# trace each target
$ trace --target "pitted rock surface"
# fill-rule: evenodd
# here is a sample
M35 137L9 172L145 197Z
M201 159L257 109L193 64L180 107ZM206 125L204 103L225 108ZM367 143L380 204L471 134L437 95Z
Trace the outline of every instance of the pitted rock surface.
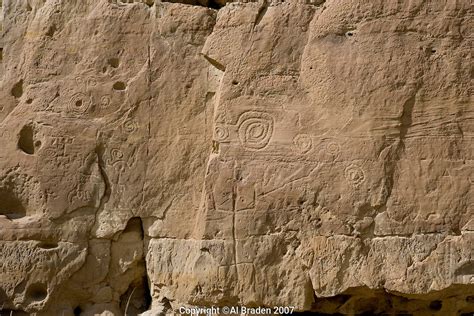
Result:
M0 58L0 315L157 315L177 313L180 306L294 306L297 313L355 314L466 315L474 312L474 111L471 65L473 9L468 0L365 1L361 0L266 1L184 0L163 1L83 0L2 0Z

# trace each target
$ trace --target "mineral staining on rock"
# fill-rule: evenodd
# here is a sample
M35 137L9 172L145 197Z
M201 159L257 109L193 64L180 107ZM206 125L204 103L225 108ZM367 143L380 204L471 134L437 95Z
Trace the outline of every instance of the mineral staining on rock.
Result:
M474 228L473 104L470 92L471 9L468 1L297 1L224 2L216 1L8 1L2 3L0 58L0 306L6 313L48 315L111 315L169 312L183 306L294 306L298 312L342 313L383 312L448 315L474 312L473 232Z

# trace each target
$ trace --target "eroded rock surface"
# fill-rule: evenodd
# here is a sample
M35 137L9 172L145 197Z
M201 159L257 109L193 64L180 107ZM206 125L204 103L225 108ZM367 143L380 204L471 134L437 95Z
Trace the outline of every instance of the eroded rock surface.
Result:
M48 315L123 315L172 313L182 306L295 306L297 312L342 313L403 313L417 315L455 315L474 312L474 139L474 105L471 88L472 8L468 0L365 1L361 0L227 2L223 0L130 1L84 0L2 0L0 66L0 313Z

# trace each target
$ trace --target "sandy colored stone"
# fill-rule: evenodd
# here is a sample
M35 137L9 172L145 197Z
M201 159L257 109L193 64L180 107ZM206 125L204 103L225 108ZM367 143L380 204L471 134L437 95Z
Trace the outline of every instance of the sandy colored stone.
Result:
M420 315L460 315L474 312L474 135L471 60L473 11L468 0L365 1L361 0L227 2L220 0L127 1L89 0L79 1L5 0L1 3L0 74L0 313L19 315L163 315L177 313L180 306L294 306L296 311L332 314L385 313Z

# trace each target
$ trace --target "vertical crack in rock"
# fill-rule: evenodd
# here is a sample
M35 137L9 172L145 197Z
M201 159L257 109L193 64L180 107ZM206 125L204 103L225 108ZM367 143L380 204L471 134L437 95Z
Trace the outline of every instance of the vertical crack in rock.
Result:
M236 168L236 164L234 164L234 170L232 188L232 228L233 250L233 259L235 267L236 278L236 285L238 289L239 285L239 281L240 281L239 275L237 250L238 250L236 234L236 214L237 210L236 207L237 197L237 193L236 180L238 177L237 175L239 171Z
M99 206L97 210L98 211L103 210L103 209L105 205L109 200L111 195L112 190L110 181L106 172L104 157L105 149L104 151L103 145L99 145L97 149L96 148L96 153L99 171L102 178L105 186L104 193L100 199Z
M400 117L399 130L399 137L397 145L392 149L388 149L388 154L385 158L384 169L385 175L385 192L382 203L377 208L380 212L385 210L388 201L392 195L395 180L394 178L396 170L396 165L401 158L405 150L405 141L408 131L412 124L414 107L416 101L416 97L421 86L421 83L418 83L412 95L407 99L403 105L402 113Z
M259 25L266 13L268 9L268 2L267 0L263 0L256 16L254 23L254 28Z
M125 229L112 244L112 262L110 274L110 280L112 287L122 293L120 297L120 307L124 315L136 315L147 310L151 304L151 297L145 257L145 242L143 225L142 220L138 217L134 217L129 220Z
M400 118L400 130L399 134L400 142L401 149L405 150L405 139L409 129L412 125L413 117L413 112L416 99L416 97L418 89L417 90L405 103L404 102L402 114Z

